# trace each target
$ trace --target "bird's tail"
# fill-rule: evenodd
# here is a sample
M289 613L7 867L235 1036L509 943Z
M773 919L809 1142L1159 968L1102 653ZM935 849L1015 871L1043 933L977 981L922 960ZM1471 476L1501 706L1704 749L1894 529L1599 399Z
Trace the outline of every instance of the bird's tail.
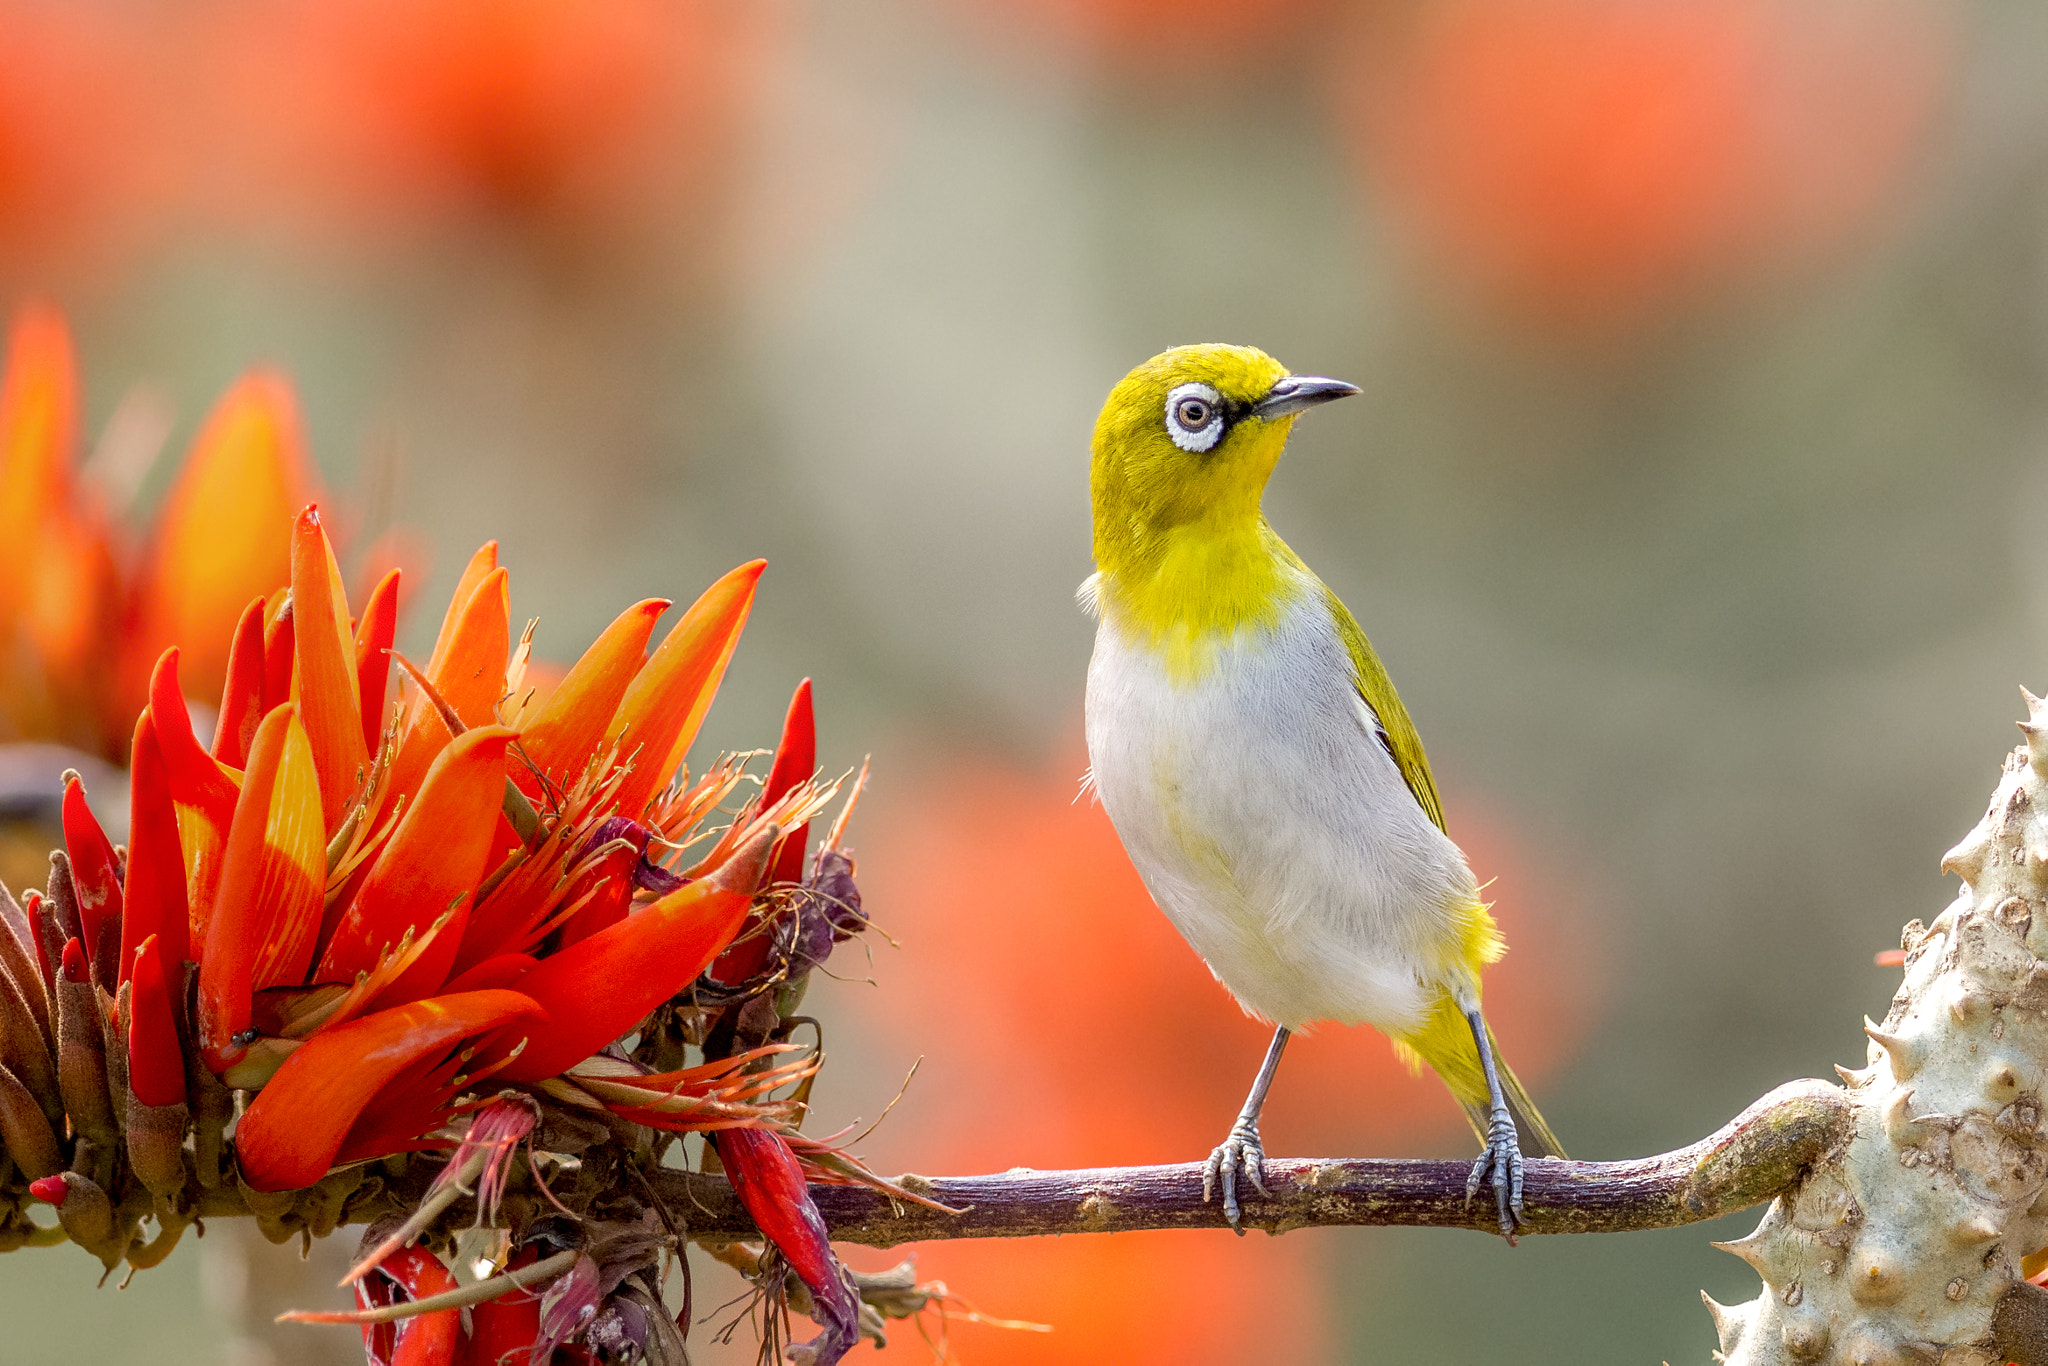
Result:
M1446 1082L1482 1143L1486 1142L1490 1102L1476 1046L1469 1024L1446 992L1420 1029L1395 1041L1397 1052L1402 1053L1412 1066L1426 1062ZM1506 1102L1520 1132L1522 1152L1527 1156L1565 1157L1564 1149L1503 1056L1489 1025L1487 1031Z

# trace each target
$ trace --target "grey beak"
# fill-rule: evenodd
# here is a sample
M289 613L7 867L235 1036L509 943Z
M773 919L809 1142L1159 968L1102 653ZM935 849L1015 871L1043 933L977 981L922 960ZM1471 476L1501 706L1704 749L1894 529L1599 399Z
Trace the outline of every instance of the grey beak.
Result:
M1251 412L1254 417L1270 420L1295 414L1317 405L1341 398L1359 394L1361 390L1355 385L1335 379L1307 376L1287 376L1278 381L1264 397L1252 406Z

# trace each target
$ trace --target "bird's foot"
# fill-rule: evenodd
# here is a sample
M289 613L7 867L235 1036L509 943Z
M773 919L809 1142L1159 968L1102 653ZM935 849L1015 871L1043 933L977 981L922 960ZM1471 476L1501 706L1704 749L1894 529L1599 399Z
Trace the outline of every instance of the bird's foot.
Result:
M1513 1245L1517 1242L1516 1232L1525 1218L1523 1203L1523 1161L1513 1120L1505 1108L1494 1110L1490 1119L1486 1148L1474 1162L1466 1185L1466 1202L1468 1206L1484 1184L1491 1184L1497 1207L1501 1234Z
M1225 1142L1214 1149L1208 1159L1204 1173L1203 1200L1208 1203L1220 1185L1226 1221L1242 1237L1245 1231L1240 1224L1241 1211L1237 1191L1240 1174L1263 1195L1271 1195L1263 1183L1262 1172L1264 1155L1255 1121L1248 1123L1241 1120L1231 1130Z

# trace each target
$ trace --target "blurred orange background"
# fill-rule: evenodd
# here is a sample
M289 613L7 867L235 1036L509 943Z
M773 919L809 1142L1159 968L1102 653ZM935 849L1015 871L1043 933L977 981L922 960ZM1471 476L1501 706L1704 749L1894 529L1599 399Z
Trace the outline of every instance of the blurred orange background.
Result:
M1089 569L1085 442L1101 396L1131 364L1180 341L1236 340L1364 386L1366 399L1304 426L1267 499L1273 522L1357 611L1400 683L1512 946L1487 985L1504 1046L1576 1156L1621 1157L1688 1143L1782 1080L1862 1057L1855 1021L1891 991L1869 956L1945 895L1933 865L1969 818L2010 735L2015 682L2041 688L2048 596L2025 510L2046 488L2048 27L2027 8L1947 0L874 0L859 7L699 0L0 0L0 306L23 319L13 349L50 360L40 457L0 451L0 535L18 551L0 588L6 735L119 756L138 661L178 637L201 703L214 613L270 571L236 519L322 494L353 572L404 562L435 602L478 542L497 537L541 654L569 658L626 602L684 594L756 553L771 565L702 753L767 744L795 679L815 676L827 767L876 760L854 842L881 939L811 993L831 1048L814 1129L874 1119L921 1056L906 1097L861 1148L882 1168L945 1171L1193 1159L1222 1136L1264 1042L1147 902L1098 808L1075 800L1088 625L1071 596ZM1734 1226L1619 1239L1494 1242L1418 1230L1089 1238L917 1249L920 1266L990 1315L1053 1324L1052 1335L955 1324L961 1361L1696 1360L1711 1342L1695 1291L1746 1298L1754 1278L1705 1244ZM270 1360L243 1261L193 1252L97 1300L81 1257L62 1251L6 1258L0 1289L24 1361L147 1350L165 1361ZM1409 1077L1369 1032L1328 1030L1289 1050L1266 1131L1274 1153L1465 1153L1472 1142L1438 1083ZM735 1290L700 1266L700 1307ZM906 1326L892 1353L930 1355Z

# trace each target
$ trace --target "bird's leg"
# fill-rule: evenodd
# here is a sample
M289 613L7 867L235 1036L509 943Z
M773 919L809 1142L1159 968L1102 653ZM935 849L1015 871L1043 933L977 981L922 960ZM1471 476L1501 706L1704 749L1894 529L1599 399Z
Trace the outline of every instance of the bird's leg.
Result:
M1467 1181L1466 1198L1468 1205L1489 1178L1495 1196L1502 1235L1513 1245L1517 1228L1523 1219L1523 1162L1515 1123L1505 1100L1488 1032L1480 1009L1476 1004L1462 1008L1472 1030L1489 1095L1490 1113L1485 1149L1474 1163Z
M1258 1132L1258 1119L1290 1033L1286 1026L1277 1027L1246 1100L1225 1142L1213 1150L1204 1169L1203 1202L1211 1199L1218 1184L1222 1188L1224 1213L1233 1230L1243 1237L1236 1181L1242 1173L1261 1194L1269 1194L1261 1176L1264 1155Z

